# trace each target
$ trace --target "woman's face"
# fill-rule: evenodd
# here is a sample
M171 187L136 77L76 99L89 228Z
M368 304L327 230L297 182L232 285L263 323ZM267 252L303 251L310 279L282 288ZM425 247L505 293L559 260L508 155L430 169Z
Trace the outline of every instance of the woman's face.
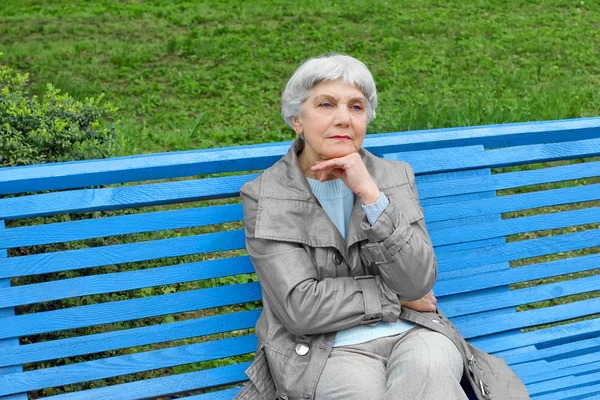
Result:
M297 134L304 134L305 146L301 157L311 163L315 161L341 157L358 151L361 147L365 136L368 119L366 109L367 101L361 90L352 85L344 82L341 78L333 81L325 81L318 84L312 89L308 98L304 103L302 116L293 118L294 129Z

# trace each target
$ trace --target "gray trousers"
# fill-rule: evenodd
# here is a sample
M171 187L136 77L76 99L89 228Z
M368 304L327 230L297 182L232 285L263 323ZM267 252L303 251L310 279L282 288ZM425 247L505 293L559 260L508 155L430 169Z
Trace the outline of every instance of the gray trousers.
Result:
M468 400L460 385L463 369L462 356L452 341L443 335L419 326L396 336L380 338L362 344L334 347L317 386L315 400L335 400L339 399L352 400L380 400Z

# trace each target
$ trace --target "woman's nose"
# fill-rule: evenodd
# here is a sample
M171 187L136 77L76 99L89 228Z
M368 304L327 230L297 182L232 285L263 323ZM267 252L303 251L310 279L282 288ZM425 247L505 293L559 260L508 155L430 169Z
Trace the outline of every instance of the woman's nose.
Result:
M334 122L336 126L339 125L348 125L350 121L350 113L346 106L340 106L336 108L336 111L335 118Z

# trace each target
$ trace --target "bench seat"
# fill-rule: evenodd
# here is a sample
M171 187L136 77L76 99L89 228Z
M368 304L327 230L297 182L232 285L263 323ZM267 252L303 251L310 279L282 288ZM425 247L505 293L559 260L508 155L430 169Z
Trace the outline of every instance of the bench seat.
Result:
M270 144L0 169L0 361L0 399L15 400L44 397L55 399L131 399L154 398L231 399L240 389L257 343L252 330L260 312L260 287L245 249L239 188L287 152L290 143ZM434 289L440 306L467 339L482 349L504 358L525 383L533 400L600 398L600 193L600 118L369 135L364 146L381 157L407 161L413 166L426 222L438 257L439 277Z

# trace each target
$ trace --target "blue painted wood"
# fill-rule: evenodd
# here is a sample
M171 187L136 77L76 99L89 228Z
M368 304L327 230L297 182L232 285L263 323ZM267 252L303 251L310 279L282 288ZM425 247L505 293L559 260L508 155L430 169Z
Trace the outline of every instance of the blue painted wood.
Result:
M600 319L592 319L553 327L529 332L523 332L516 330L471 339L470 342L482 349L491 353L496 353L526 346L535 345L541 348L545 348L566 343L595 337L600 335Z
M0 194L6 194L102 185L113 183L159 179L225 172L256 170L264 169L282 156L287 151L290 142L257 146L242 146L238 148L176 152L80 162L63 163L0 169ZM598 137L599 118L557 121L546 121L532 124L500 125L455 129L444 129L397 134L377 135L367 136L364 147L378 155L403 151L412 151L483 144L487 148L502 147L536 143L544 143L580 140Z
M64 330L149 317L204 309L261 300L260 285L256 282L251 283L240 284L196 290L120 301L89 305L34 314L27 314L4 318L0 327L0 339Z
M76 356L151 344L216 334L237 330L254 328L261 310L248 311L214 316L209 316L197 319L115 331L36 343L3 349L0 365L2 367Z
M465 160L458 160L437 166L433 164L427 165L425 170L421 170L420 173L441 172L485 167L490 168L506 167L523 164L528 164L597 156L600 155L600 139L590 139L579 141L530 145L498 149L486 151L478 154L470 154L469 158ZM402 153L388 153L384 157L395 160L403 160Z
M256 178L257 174L188 181L180 181L111 188L68 191L17 197L0 200L0 218L9 220L13 219L52 215L62 213L69 213L112 210L131 207L151 206L238 196L240 187L245 183Z
M448 317L459 316L508 307L521 305L583 293L592 292L600 288L600 275L568 281L564 281L510 291L501 294L492 292L490 293L486 291L482 293L472 292L467 293L460 296L454 296L453 301L446 298L439 298L439 303L441 308Z
M571 234L559 235L508 243L504 245L495 246L491 246L487 249L477 249L469 251L460 251L442 254L438 257L439 269L443 271L456 270L501 262L510 261L556 253L600 246L600 230L595 229Z
M128 271L52 281L9 288L0 291L0 307L8 307L81 296L115 292L138 289L148 287L201 280L255 272L248 256L230 258L182 264L174 266L152 268L140 270Z
M230 389L222 390L217 392L213 392L200 395L185 397L186 400L231 400L235 395L241 391L241 388Z
M586 202L600 199L600 184L592 184L592 185L572 187L511 195L497 197L492 200L468 200L463 202L433 205L425 208L424 213L426 220L433 222L442 221L449 218L468 218L489 213L505 213L529 209L568 204L576 202Z
M193 236L127 244L105 246L99 247L17 257L0 260L0 278L31 275L45 273L80 269L121 263L142 261L208 252L224 251L241 249L245 247L245 240L243 230L234 230Z
M600 385L586 385L586 386L565 390L561 390L557 392L544 394L538 396L534 396L532 400L578 400L582 399L591 400L596 400L600 399Z
M204 388L240 382L246 380L245 369L249 367L250 363L248 362L213 369L189 373L180 374L111 386L84 391L48 397L46 399L59 400L131 400L131 393L135 393L139 398L144 398L162 396Z
M528 390L531 395L542 394L551 392L554 390L560 390L566 387L575 387L600 381L600 371L595 373L578 376L572 376L528 385Z
M576 356L584 354L588 354L594 351L598 351L600 348L600 338L597 337L568 343L543 349L530 349L527 351L511 352L509 351L497 354L499 356L505 359L506 362L512 365L545 359L544 360L560 359L566 357Z
M0 354L20 347L18 338L6 338L0 340ZM12 366L8 365L0 365L0 378L5 375L22 372L22 368L20 363ZM0 306L0 319L11 317L15 315L14 308L12 307L4 307ZM10 279L0 279L0 292L11 286ZM27 394L16 394L9 400L27 400ZM8 253L5 249L0 249L0 262L8 258ZM4 221L0 219L0 233L6 230Z
M502 237L522 233L556 229L580 225L597 223L600 222L600 208L590 208L554 213L509 219L481 224L473 225L471 229L465 229L464 226L442 229L431 232L431 238L434 245L436 246L476 241L498 237Z
M544 324L548 324L591 315L596 314L600 306L600 299L590 299L572 303L560 305L539 309L530 310L517 313L510 319L497 318L484 312L482 313L452 318L454 322L462 334L467 338L471 338L514 329L519 329ZM485 320L485 324L481 323Z
M139 353L114 357L74 364L0 376L0 395L5 395L52 387L108 378L121 375L137 373L162 368L235 356L253 352L258 344L255 336L244 336L242 337L230 338Z
M535 280L597 269L600 264L600 254L592 254L578 257L547 262L514 268L508 270L504 270L489 272L483 275L465 277L458 279L438 280L435 286L435 292L437 296L443 296L480 290L503 285L507 285L522 282Z
M127 234L205 226L243 220L242 204L227 205L154 212L136 214L49 224L20 227L8 229L0 231L0 245L7 248L55 243Z
M420 179L430 175L418 176L416 180L419 193L421 199L427 199L439 197L444 197L466 193L477 193L482 191L497 190L501 190L547 183L552 183L600 176L600 162L590 162L584 163L515 172L508 172L471 178L459 177L432 182ZM456 173L441 174L450 176Z

